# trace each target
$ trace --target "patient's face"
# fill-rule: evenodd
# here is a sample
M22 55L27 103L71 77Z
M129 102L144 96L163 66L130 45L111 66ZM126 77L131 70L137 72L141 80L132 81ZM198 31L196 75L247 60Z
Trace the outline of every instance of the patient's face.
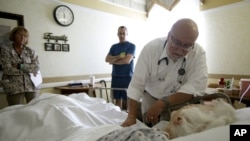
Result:
M189 117L187 115L188 112L185 112L186 109L190 108L190 106L187 106L183 107L183 108L176 111L173 111L171 114L171 119L165 130L168 134L169 135L169 139L171 139L175 138L179 136L182 136L187 134L187 130L191 130L190 128Z

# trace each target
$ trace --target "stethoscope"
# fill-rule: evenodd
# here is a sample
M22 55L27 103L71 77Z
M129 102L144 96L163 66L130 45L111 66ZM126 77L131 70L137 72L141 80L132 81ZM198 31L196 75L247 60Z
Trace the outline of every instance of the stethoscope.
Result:
M186 59L184 56L180 69L179 67L177 81L179 84L182 84L183 79L186 72L185 73ZM159 60L158 61L157 66L158 64L157 69L157 76L159 81L165 81L165 77L167 76L161 77L159 77L159 66L164 59L166 61L166 65L168 65L168 59L169 58L165 57ZM167 41L167 40L166 40L163 46L163 51L166 45ZM176 91L176 87L174 86L173 90L170 92L174 92Z

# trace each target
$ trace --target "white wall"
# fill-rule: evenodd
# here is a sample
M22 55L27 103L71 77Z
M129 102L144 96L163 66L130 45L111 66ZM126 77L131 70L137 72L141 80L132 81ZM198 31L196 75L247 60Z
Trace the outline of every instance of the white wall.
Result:
M231 74L250 75L250 60L249 62L250 53L250 0L245 0L245 1L213 9L207 11L201 12L203 19L200 21L203 26L201 30L202 41L203 45L207 52L208 63L209 69L209 73L224 74Z
M170 26L177 18L186 17L193 17L199 23L200 33L198 41L204 47L207 52L209 73L226 74L237 74L250 75L250 63L249 59L250 53L249 48L250 42L249 38L250 32L250 5L249 0L231 5L206 11L199 14L189 13L188 15L184 15L193 8L184 9L183 7L188 7L187 3L175 8L171 13L157 6L154 7L146 21L129 18L70 4L61 2L57 0L0 0L0 11L14 13L24 15L25 26L30 32L30 39L29 46L35 49L39 55L43 77L68 76L111 73L111 66L105 63L104 59L112 44L118 42L116 34L118 26L123 25L127 25L129 32L129 40L137 45L136 57L138 57L142 47L153 38L167 35ZM44 43L47 41L43 39L44 32L51 32L55 35L64 35L68 36L70 47L70 52L49 52L44 50ZM70 27L62 27L56 24L53 18L53 9L59 4L64 4L70 7L73 11L75 15L75 21ZM181 13L177 14L177 8Z
M153 35L147 33L147 21L138 20L107 13L83 7L60 2L61 1L43 0L0 0L1 5L0 6L1 11L24 15L25 27L30 31L29 46L35 49L39 55L39 56L43 77L68 76L79 75L96 74L111 73L111 66L105 62L105 57L113 43L119 42L116 34L118 26L123 25L128 26L129 36L129 41L135 43L137 48L136 57L139 53L144 44L149 41ZM44 32L50 32L55 34L53 35L64 35L68 36L70 47L70 52L53 52L44 50L44 44L46 41L43 37ZM75 22L69 27L64 27L57 25L53 18L53 9L60 4L68 5L73 11L75 16Z

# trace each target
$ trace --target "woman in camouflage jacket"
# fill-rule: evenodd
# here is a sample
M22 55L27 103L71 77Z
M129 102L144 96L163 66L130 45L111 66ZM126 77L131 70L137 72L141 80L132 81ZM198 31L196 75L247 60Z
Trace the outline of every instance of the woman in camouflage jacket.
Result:
M21 26L18 26L13 29L10 34L9 39L13 42L11 46L2 46L1 49L1 62L3 70L3 76L2 78L4 93L8 94L7 95L7 100L9 105L10 105L22 104L25 96L25 98L27 103L37 96L38 96L38 93L39 87L35 87L30 78L30 73L33 73L35 76L39 70L39 62L38 57L34 50L26 46L28 42L29 33L28 30Z

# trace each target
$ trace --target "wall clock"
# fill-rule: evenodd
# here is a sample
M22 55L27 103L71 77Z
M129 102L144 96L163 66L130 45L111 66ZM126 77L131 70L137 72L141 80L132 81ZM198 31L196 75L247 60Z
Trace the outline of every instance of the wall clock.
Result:
M74 14L72 10L68 7L64 5L61 5L57 6L54 10L53 15L55 20L59 25L64 26L68 26L72 24L74 20Z

